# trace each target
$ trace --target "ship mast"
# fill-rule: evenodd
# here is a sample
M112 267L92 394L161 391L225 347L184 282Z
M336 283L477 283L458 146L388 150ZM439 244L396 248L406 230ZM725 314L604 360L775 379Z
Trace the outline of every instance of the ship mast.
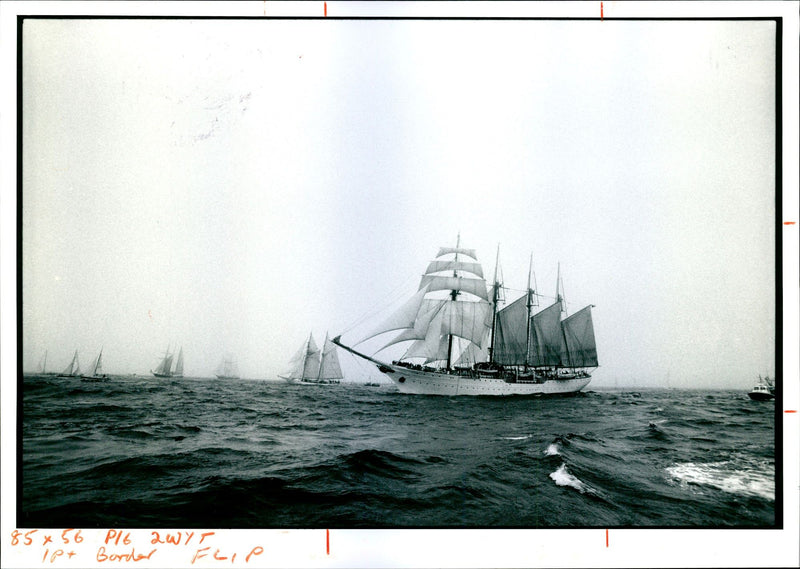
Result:
M305 368L309 353L310 344L313 334L313 332L309 334L309 337L306 342L306 346L304 352L302 360L302 364L300 373L301 379L305 379Z
M532 261L532 254L531 252L529 267L529 271L527 287L527 300L526 305L527 309L526 330L526 348L524 369L527 371L530 351L531 337L531 320L533 301L533 294L534 292L531 287Z
M560 261L558 264L557 280L556 293L556 301L561 304L561 310L565 316L568 316L567 308L565 299L563 293L563 280L560 273Z
M317 375L317 380L318 382L322 380L323 367L324 363L325 355L325 349L327 345L328 341L328 333L326 332L325 340L323 344L322 350L320 352L320 362L319 369Z
M446 365L446 369L450 369L451 366L453 338L452 334L448 334L448 349ZM460 232L458 232L457 239L456 250L454 259L457 264L458 258L458 250L460 246ZM458 290L453 290L450 292L451 300L455 302L459 292ZM458 276L457 270L454 268L453 274L454 278Z
M499 245L498 243L496 258L496 263L494 275L492 310L493 311L492 318L491 341L489 349L489 355L488 362L493 362L495 343L495 331L497 316L497 303L499 299L499 290L500 286L498 280L499 252Z

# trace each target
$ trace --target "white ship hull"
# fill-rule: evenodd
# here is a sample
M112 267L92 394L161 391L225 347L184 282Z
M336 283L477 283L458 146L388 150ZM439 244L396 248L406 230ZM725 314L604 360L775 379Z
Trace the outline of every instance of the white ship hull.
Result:
M401 393L454 396L459 395L486 396L535 395L551 395L568 394L578 392L591 382L590 375L567 379L549 379L540 383L509 382L504 379L495 377L473 377L454 374L420 371L393 365L384 365L379 368L395 385Z

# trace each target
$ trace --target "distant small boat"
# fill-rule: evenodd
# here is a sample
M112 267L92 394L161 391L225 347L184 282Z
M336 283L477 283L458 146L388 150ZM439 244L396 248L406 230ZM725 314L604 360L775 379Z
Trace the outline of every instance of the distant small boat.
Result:
M767 376L762 378L759 374L759 381L748 394L751 399L759 401L771 400L775 398L774 391L775 389L773 380Z
M168 378L182 378L183 375L184 362L182 348L181 346L174 370L172 368L172 364L174 355L169 352L169 348L155 370L151 370L151 372L155 377Z
M102 373L102 348L99 354L90 367L90 374L81 376L82 380L91 381L104 381L108 379L107 375Z
M46 368L47 359L48 353L46 350L36 369L34 373L41 376L51 376L56 375L56 372L48 372Z
M225 357L216 371L216 377L219 379L240 379L238 367L235 361L229 357Z
M290 361L290 370L280 377L291 383L295 381L308 384L338 384L343 377L336 347L326 336L322 351L318 348L311 333L300 349Z
M76 350L72 359L70 363L57 377L80 377L81 373L79 361L78 356L78 351Z

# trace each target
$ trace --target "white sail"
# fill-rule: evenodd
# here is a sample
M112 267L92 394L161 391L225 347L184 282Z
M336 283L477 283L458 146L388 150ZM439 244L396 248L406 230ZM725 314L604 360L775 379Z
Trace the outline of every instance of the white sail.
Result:
M442 340L442 330L444 311L441 310L437 312L427 328L425 337L417 340L407 349L402 359L413 358L423 358L427 361L433 361L437 359L437 355L440 350L440 344Z
M45 352L37 367L36 372L36 373L45 374L46 372L47 351L45 351Z
M99 354L92 363L91 367L89 368L90 372L90 376L95 377L99 376L102 372L102 349Z
M173 375L177 377L183 377L184 369L184 359L183 352L181 347L179 351L178 357L176 363L175 369Z
M458 302L448 301L444 308L442 334L457 336L476 344L481 344L491 312L491 304L487 302Z
M461 366L472 367L474 364L487 361L490 329L488 327L484 333L484 337L480 345L469 343L464 350L463 349L455 363L456 366Z
M304 342L302 346L298 350L289 361L289 369L281 376L288 380L295 380L303 378L303 371L305 362L307 347L307 342Z
M427 288L422 288L414 295L377 327L356 343L359 344L369 339L386 332L408 328L413 328L425 296L428 291Z
M432 274L445 271L460 271L467 272L482 278L484 277L482 267L480 263L474 262L448 261L435 260L430 262L424 274Z
M448 276L424 275L421 280L419 289L427 288L429 292L443 290L463 292L467 292L488 301L488 296L486 284L483 279L468 278Z
M591 312L591 306L587 306L561 322L564 340L564 350L561 355L564 365L571 367L593 367L598 366L597 354Z
M431 322L448 301L446 300L434 300L426 299L421 306L415 320L412 322L412 326L407 328L397 336L384 345L379 351L398 343L411 340L423 340L427 335Z
M155 374L167 376L170 375L172 365L173 355L168 353L167 353L154 371Z
M475 249L469 249L457 247L454 248L450 247L440 247L440 248L436 256L438 258L450 254L461 254L466 255L476 260L477 260Z
M306 345L304 364L303 365L301 378L306 379L310 379L317 378L319 374L320 356L320 351L315 342L312 335L310 335Z
M436 350L426 358L425 363L428 364L436 362L446 362L451 348L451 339L446 335L439 335L439 344Z
M527 321L528 317L527 296L523 296L501 310L497 314L495 330L495 344L493 354L493 360L503 365L522 365L526 363L528 347L527 342Z
M492 312L485 280L481 278L469 278L431 274L447 271L464 271L482 277L483 270L479 263L465 262L454 260L433 260L428 266L416 294L367 337L392 330L402 331L381 347L378 352L401 342L412 342L401 359L412 358L422 358L428 362L452 359L447 357L455 355L450 348L452 337L462 338L482 349L491 326ZM474 250L457 248L440 248L439 256L450 254L463 254L475 258ZM445 298L431 298L426 295L439 291L455 293ZM480 298L460 297L459 292L469 293Z
M76 350L74 354L73 358L68 366L64 370L61 375L67 376L80 375L80 366L78 358L78 351Z
M559 366L563 364L562 355L565 349L563 333L561 329L560 316L562 308L560 300L531 317L531 341L529 359L530 366Z
M323 380L336 380L344 378L340 365L336 346L331 342L326 334L321 357L318 379Z
M421 339L413 342L407 349L403 355L401 359L402 360L417 358L428 358L428 349L427 351L425 340Z

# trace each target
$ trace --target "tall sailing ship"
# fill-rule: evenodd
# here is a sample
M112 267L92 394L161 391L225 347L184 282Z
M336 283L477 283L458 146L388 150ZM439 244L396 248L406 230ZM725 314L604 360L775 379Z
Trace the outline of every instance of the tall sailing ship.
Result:
M183 376L184 362L182 348L180 348L174 369L172 367L174 356L175 355L169 352L169 346L164 356L155 370L151 370L151 372L155 377L168 378L182 378Z
M565 309L559 275L555 302L535 312L539 296L531 287L529 270L527 293L498 311L502 288L497 276L497 265L493 284L488 287L474 249L461 248L459 237L456 247L442 247L423 275L417 293L381 325L354 345L392 331L400 332L376 352L402 342L408 346L401 359L389 362L377 359L342 343L340 335L332 340L336 345L372 363L395 384L400 392L414 394L459 395L550 395L576 393L591 381L590 371L599 366L590 305L565 318Z
M215 374L218 379L240 379L238 369L238 365L232 357L226 356L220 364Z
M290 369L284 374L278 376L291 383L295 382L313 384L338 384L343 377L336 347L326 335L322 351L318 347L313 338L312 332L290 361L289 365Z
M34 373L41 376L51 376L58 374L54 372L47 371L47 363L48 351L46 350L36 369Z

